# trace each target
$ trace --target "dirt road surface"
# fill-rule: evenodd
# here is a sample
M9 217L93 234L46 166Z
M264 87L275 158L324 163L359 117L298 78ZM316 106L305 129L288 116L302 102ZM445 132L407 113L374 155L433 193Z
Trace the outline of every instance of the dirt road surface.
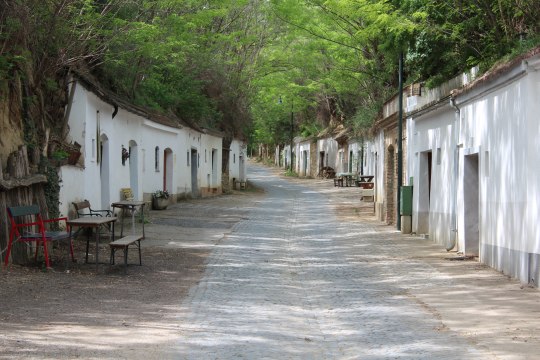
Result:
M45 272L38 266L20 266L12 265L0 271L0 359L160 359L163 351L177 341L179 328L178 317L182 312L181 301L203 276L207 259L215 247L226 242L226 236L239 221L249 218L249 208L265 197L264 192L250 187L246 190L207 199L183 201L162 211L151 211L143 247L143 266L130 265L125 276L121 265L100 264L98 274L94 264L84 264L85 238L75 240L77 264L67 262L63 249L55 249L53 269ZM429 240L400 234L392 227L377 222L373 215L373 204L361 202L346 189L334 187L332 180L321 180L288 178L293 182L302 184L324 194L330 199L341 222L368 222L377 229L383 247L386 240L404 244L391 261L420 261L428 264L440 277L449 279L446 286L428 287L412 287L402 294L437 319L441 325L433 331L451 331L497 359L534 359L540 357L540 298L538 290L522 284L474 261L460 260L457 254L446 251ZM109 249L104 243L100 250L100 259L108 259ZM131 250L130 263L137 262L136 251ZM274 175L280 175L280 170L270 169ZM90 261L94 252L91 246ZM460 349L455 349L458 359Z

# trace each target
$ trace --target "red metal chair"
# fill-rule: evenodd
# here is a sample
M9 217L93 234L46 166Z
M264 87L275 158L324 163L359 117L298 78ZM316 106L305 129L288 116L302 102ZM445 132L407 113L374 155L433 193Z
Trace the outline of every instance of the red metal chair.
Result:
M8 244L5 259L5 265L8 265L12 244L17 241L24 242L36 242L36 248L35 259L37 259L39 245L43 246L44 257L47 269L50 265L47 243L51 241L69 241L71 258L74 261L73 243L66 217L45 220L41 217L39 206L35 205L24 206L8 207L7 209L9 220L11 225ZM65 230L47 230L47 226L55 224L58 228L62 220L64 222ZM23 222L29 220L31 222Z

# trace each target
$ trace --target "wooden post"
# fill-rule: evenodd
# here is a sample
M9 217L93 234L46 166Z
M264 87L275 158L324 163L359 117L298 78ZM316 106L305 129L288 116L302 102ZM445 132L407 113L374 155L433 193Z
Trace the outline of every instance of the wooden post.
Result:
M44 189L43 185L47 180L44 174L32 174L30 164L27 147L23 145L16 151L10 154L8 158L5 179L0 165L0 252L6 249L9 236L10 225L8 220L6 208L12 206L37 204L40 208L42 214L44 218L48 218L48 214ZM15 243L12 249L11 256L13 263L22 264L27 263L29 259L29 254L28 247L22 243ZM35 154L32 151L32 158Z

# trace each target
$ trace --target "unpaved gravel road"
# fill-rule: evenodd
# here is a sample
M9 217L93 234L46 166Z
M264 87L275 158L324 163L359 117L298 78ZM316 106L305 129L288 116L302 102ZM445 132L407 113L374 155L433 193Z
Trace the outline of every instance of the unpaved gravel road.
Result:
M207 265L216 263L214 256L233 243L228 240L238 223L249 221L251 212L265 201L266 193L250 189L208 199L183 201L163 211L152 211L146 230L147 238L143 243L143 266L130 266L125 277L120 266L101 265L97 275L93 264L82 264L85 242L82 238L76 241L77 264L65 264L61 251L56 252L54 271L43 272L37 267L8 266L0 271L0 359L135 359L190 358L190 353L181 353L188 339L197 339L197 333L185 334L190 324L182 323L190 311L185 304L197 291L199 284L209 285ZM448 253L428 240L399 234L394 229L374 220L371 203L361 203L355 195L355 188L334 188L332 180L287 179L287 181L323 195L327 198L341 226L361 222L373 230L356 246L374 250L371 257L358 258L372 266L390 269L385 280L400 291L392 294L409 303L412 309L433 321L433 331L460 339L484 358L501 359L537 359L540 352L540 297L537 289L530 288L474 261L452 261L457 254ZM335 358L415 358L386 349L378 356L364 357L350 353L343 357L339 356L341 350L336 349ZM428 273L414 274L394 271L412 265ZM448 352L448 358L463 358L462 349L456 348ZM100 259L108 259L108 249L106 245L101 250ZM207 354L208 358L225 359L225 354ZM318 339L303 337L305 344L312 344ZM267 169L268 176L280 174L276 169ZM136 251L131 251L132 261L136 262ZM305 358L299 353L288 358ZM240 352L239 357L254 358ZM384 252L385 247L393 249L392 253ZM309 276L300 272L292 275Z

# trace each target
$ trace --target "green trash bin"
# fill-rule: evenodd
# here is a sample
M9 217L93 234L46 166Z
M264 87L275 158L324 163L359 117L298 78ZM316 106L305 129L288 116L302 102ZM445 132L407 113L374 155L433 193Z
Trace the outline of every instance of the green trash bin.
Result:
M412 202L413 186L403 186L401 187L400 196L400 215L405 216L411 216L412 214Z

